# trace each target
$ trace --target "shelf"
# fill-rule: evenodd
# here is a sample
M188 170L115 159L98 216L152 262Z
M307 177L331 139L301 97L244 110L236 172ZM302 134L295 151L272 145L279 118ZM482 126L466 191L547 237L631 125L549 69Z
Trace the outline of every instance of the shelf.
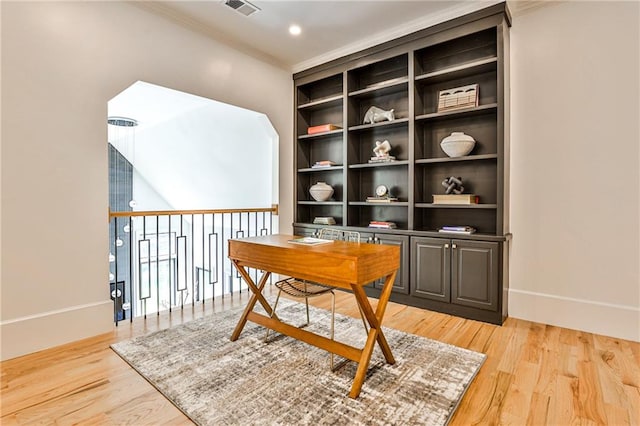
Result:
M302 168L297 170L298 173L303 173L320 172L325 171L340 170L344 169L342 165L335 165L335 166L316 168Z
M331 131L314 134L306 134L300 135L299 134L298 139L306 139L321 138L325 136L335 135L340 134L342 133L344 129L337 129Z
M341 105L343 98L342 94L341 94L331 96L315 100L304 104L298 105L298 110L306 110L308 111L317 109L322 108L336 106Z
M409 120L408 118L402 118L389 121L385 121L372 124L365 124L354 126L348 128L349 131L358 131L376 128L385 127L392 127L404 125L408 124Z
M482 204L484 203L476 204L444 204L422 203L415 203L415 208L438 208L461 209L496 209L498 205L494 204Z
M480 74L485 72L494 71L497 69L497 57L490 57L454 66L440 70L424 74L418 75L415 78L416 83L425 84L430 84L448 80L453 80L475 74Z
M484 233L477 232L472 234L464 234L442 233L437 230L429 229L419 229L413 231L412 235L429 237L444 238L470 240L492 241L501 242L505 241L510 239L510 234L506 235L500 235Z
M350 92L347 96L358 98L364 98L372 96L380 96L392 93L400 92L408 90L408 77L405 76L388 80L374 84L362 89Z
M449 162L473 161L488 160L497 160L497 154L486 154L482 155L472 155L460 157L446 157L436 158L416 159L415 163L418 164L448 163Z
M347 167L351 169L365 168L386 167L401 166L408 165L410 161L406 160L400 160L391 162L369 163L352 164Z
M503 235L491 234L478 232L471 234L462 234L442 233L435 229L421 229L409 230L405 227L391 228L372 228L365 224L366 225L353 225L349 227L355 230L361 232L387 233L414 236L444 238L449 236L454 237L453 239L476 240L502 242L510 240L512 236L510 233ZM292 227L301 227L320 228L327 225L314 224L311 222L294 222ZM343 225L337 224L334 226L341 226Z
M408 202L404 201L390 202L377 202L355 201L351 201L347 203L350 206L369 206L402 207L406 207L408 206Z
M415 117L415 121L426 120L466 117L470 116L483 114L495 109L497 109L498 105L497 103L491 103L472 108L456 110L440 112L430 113L417 116ZM349 128L350 131L353 128Z
M297 204L302 205L316 205L321 206L336 205L340 205L340 206L344 203L341 201L321 201L323 202L317 201L297 201Z

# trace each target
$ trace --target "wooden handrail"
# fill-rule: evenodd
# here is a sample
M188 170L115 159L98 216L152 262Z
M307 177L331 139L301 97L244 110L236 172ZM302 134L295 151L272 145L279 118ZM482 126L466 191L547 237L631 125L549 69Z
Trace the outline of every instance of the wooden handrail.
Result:
M221 209L199 210L170 210L148 211L133 211L115 212L109 211L109 221L113 218L120 217L158 216L177 215L186 215L213 214L236 213L263 212L270 212L278 216L278 204L275 204L268 208L256 208L234 209Z

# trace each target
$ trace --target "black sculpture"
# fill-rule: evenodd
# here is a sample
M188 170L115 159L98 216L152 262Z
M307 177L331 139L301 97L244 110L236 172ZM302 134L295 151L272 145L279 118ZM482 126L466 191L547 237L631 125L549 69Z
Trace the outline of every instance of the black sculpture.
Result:
M448 194L459 194L463 193L464 189L462 185L462 177L457 177L452 176L447 178L442 181L442 185L446 188L445 193Z

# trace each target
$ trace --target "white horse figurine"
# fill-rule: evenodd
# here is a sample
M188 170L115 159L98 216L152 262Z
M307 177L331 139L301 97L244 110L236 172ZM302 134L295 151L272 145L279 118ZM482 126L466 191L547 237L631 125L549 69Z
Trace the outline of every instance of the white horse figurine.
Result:
M394 109L386 111L382 109L375 106L371 106L365 114L363 122L365 124L369 123L371 124L382 121L386 120L390 121L395 120Z

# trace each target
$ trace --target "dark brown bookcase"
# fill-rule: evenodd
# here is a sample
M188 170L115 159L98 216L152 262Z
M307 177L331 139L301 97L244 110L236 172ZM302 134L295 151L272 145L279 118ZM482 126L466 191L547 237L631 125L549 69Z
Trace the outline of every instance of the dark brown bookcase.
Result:
M402 272L395 281L393 301L501 324L507 314L506 299L508 256L508 170L505 154L508 150L508 39L510 20L508 8L502 3L301 72L294 75L295 105L295 232L309 236L322 225L312 224L316 216L334 216L337 226L358 230L372 243L398 243L403 249ZM479 204L447 205L433 203L433 194L444 194L442 181L449 176L462 177L465 192L479 196ZM468 85L478 85L478 103L463 109L438 110L438 96L441 91ZM464 132L477 140L474 149L467 156L451 158L440 148L440 142L453 132ZM394 111L395 120L364 124L365 113L371 106ZM308 189L317 182L326 182L334 188L333 198L323 202L313 201ZM376 142L390 142L393 162L370 162ZM387 203L372 203L367 201L379 185L385 185L398 201ZM440 233L439 229L447 224L473 226L478 232L469 235ZM341 128L319 134L307 135L308 127L332 123ZM372 229L367 225L373 220L395 222L396 229ZM319 169L312 166L323 159L333 161L335 166ZM374 297L379 291L379 285L372 285L368 292ZM432 289L438 296L425 297Z

